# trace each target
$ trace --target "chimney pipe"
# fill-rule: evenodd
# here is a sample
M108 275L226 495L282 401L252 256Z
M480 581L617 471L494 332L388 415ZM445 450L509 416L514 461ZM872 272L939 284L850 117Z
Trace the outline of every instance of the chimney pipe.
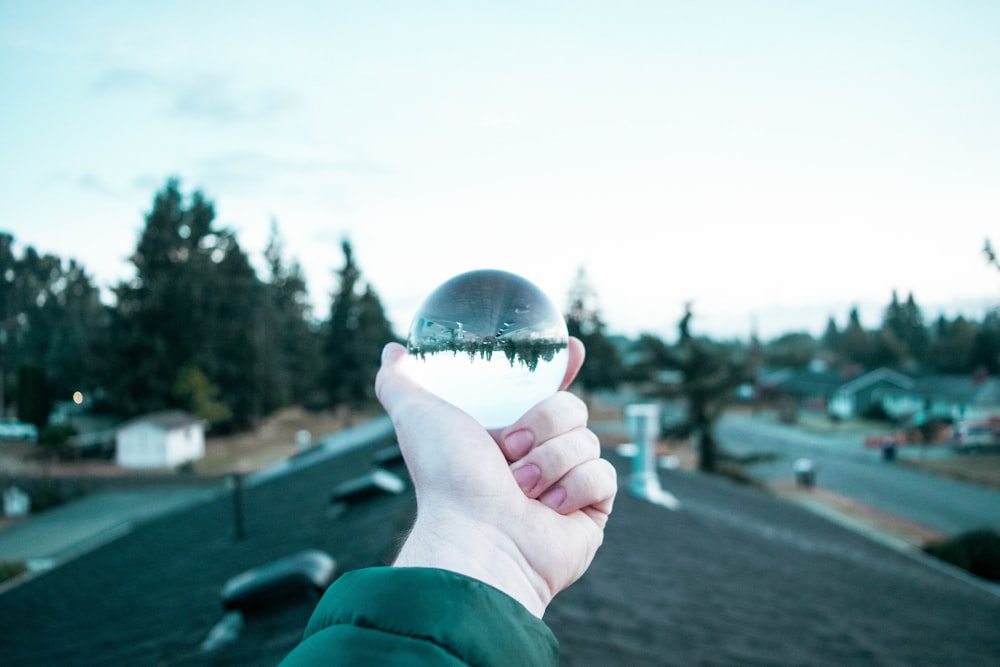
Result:
M633 438L638 449L633 460L633 469L629 479L629 490L633 495L676 511L680 506L679 501L670 493L662 489L657 472L655 447L660 428L659 419L660 408L658 404L652 403L625 405L626 430Z

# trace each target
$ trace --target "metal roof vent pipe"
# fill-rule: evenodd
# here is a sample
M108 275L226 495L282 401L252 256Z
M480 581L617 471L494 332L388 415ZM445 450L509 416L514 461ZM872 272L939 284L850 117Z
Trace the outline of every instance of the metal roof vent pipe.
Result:
M406 490L407 486L404 480L390 471L380 468L375 468L367 473L340 483L333 491L330 501L331 505L328 514L328 518L336 518L350 507L385 494L394 495L402 494Z
M632 436L638 449L633 459L633 470L629 477L629 491L636 496L675 511L680 508L680 504L676 497L661 487L656 465L656 441L659 435L660 427L659 418L660 406L654 403L626 404L625 409L626 430Z

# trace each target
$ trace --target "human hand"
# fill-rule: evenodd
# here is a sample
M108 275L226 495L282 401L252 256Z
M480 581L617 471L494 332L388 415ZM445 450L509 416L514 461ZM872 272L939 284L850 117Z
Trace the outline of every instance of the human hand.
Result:
M484 581L513 597L539 618L554 596L578 579L587 569L603 539L603 533L617 489L616 470L600 456L599 440L586 426L587 408L579 398L562 390L532 408L513 424L499 431L487 431L469 415L420 386L407 372L408 357L403 346L391 343L383 349L382 365L376 380L376 394L392 420L415 487L418 508L416 521L394 564L399 567L432 567L450 570ZM569 366L561 389L570 385L583 361L584 349L580 341L571 337Z

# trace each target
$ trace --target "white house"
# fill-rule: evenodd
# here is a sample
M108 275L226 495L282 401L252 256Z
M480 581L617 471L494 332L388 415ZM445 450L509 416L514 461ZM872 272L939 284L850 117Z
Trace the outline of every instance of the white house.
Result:
M193 415L179 411L165 411L150 414L132 419L119 428L116 435L116 462L119 466L131 468L154 468L171 467L203 458L205 454L204 423Z
M884 410L894 409L903 410L913 407L908 403L903 405L902 398L891 404L886 403L886 396L893 392L896 397L902 392L909 392L915 384L914 380L908 376L887 368L880 368L853 379L837 388L830 400L828 407L829 414L842 418L864 416L875 407L880 407Z

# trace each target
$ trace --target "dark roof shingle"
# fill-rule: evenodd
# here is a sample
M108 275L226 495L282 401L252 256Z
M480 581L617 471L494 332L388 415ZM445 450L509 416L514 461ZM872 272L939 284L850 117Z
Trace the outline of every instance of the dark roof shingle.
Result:
M626 494L629 461L607 454L620 471L620 492L602 547L586 576L554 600L546 616L561 645L563 666L622 665L836 665L993 664L1000 653L1000 598L918 557L902 554L756 489L691 472L662 472L663 485L683 502L676 513ZM306 601L248 619L240 639L209 654L199 652L200 643L223 612L219 594L224 581L239 572L306 548L320 548L336 558L339 572L389 562L415 511L412 492L379 496L338 514L329 510L330 491L338 484L370 469L373 454L389 443L384 439L245 489L246 539L233 540L232 498L226 493L193 509L146 522L119 539L0 594L0 655L5 665L274 665L298 642L314 602Z

